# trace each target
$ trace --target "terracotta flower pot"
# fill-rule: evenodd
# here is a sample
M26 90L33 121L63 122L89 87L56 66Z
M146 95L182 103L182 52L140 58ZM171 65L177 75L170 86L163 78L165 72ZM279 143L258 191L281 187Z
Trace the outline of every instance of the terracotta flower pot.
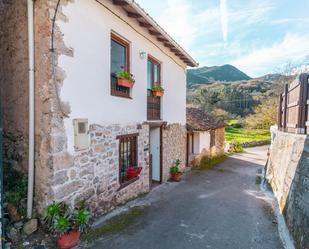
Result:
M176 173L171 173L171 180L177 182L181 181L182 173L180 172Z
M134 84L135 83L130 80L125 78L117 78L117 83L120 87L121 86L129 88L132 88Z
M137 177L140 173L142 169L143 168L140 168L136 170L128 170L127 173L127 178L130 179Z
M153 92L153 96L156 97L161 97L165 94L164 93L163 91L158 91L154 90Z
M77 230L73 230L63 235L57 239L57 247L61 249L69 249L74 247L78 244L80 236L80 232Z

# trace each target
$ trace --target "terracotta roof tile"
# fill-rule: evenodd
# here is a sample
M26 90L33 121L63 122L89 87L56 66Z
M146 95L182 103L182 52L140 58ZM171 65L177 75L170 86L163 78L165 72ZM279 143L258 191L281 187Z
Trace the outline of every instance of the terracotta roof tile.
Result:
M213 117L207 113L199 109L195 108L187 108L187 129L189 130L202 131L212 130L211 129L221 128L225 126L224 122L218 120Z

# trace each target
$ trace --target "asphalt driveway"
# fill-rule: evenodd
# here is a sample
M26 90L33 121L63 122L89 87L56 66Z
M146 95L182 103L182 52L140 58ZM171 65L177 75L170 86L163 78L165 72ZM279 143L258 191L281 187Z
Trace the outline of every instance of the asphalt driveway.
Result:
M121 233L104 236L90 248L119 249L227 249L283 249L278 232L276 220L272 207L265 199L259 185L256 180L256 172L265 166L267 147L259 147L250 149L246 153L237 155L229 158L214 169L206 171L194 171L181 183L170 183L166 186L159 187L152 192L148 198L154 199L143 215Z

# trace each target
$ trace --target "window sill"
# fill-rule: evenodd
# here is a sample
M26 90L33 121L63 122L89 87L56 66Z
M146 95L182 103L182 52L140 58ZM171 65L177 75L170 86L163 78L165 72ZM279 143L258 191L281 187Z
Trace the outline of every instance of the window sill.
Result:
M134 99L130 96L127 96L119 94L111 93L111 96L116 97L124 98L127 99L132 99L130 100Z
M137 179L138 181L140 177L138 176L136 177L131 179L123 183L122 182L120 187L119 187L117 191L119 191L123 189L133 183L137 181Z

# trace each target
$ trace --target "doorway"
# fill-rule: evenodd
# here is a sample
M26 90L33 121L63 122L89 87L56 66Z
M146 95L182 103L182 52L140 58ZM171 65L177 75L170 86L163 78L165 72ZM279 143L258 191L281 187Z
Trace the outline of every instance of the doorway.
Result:
M150 152L152 161L151 166L151 181L154 182L161 183L162 181L161 152L161 129L160 127L156 127L154 128L150 128Z

